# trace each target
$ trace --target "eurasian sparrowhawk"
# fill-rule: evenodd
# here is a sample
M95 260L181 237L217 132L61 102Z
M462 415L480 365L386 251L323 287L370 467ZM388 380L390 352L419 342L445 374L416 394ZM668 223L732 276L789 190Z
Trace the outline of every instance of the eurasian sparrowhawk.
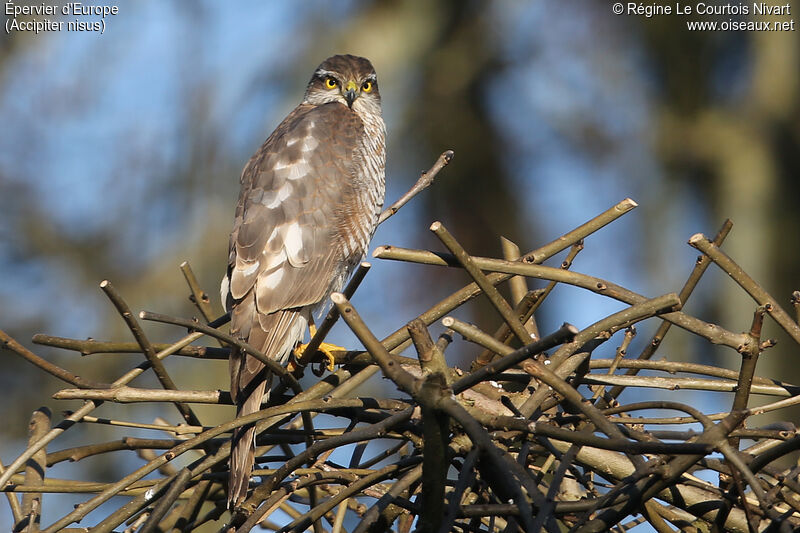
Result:
M385 128L381 113L381 101L374 69L369 60L351 55L336 55L325 60L315 71L307 87L304 99L280 124L248 162L240 176L241 188L230 238L227 273L222 284L222 300L231 313L231 334L282 364L303 336L313 312L324 305L332 291L339 291L367 250L384 200ZM271 375L260 361L234 348L230 357L231 391L239 416L257 412L269 395ZM246 496L255 453L255 429L252 424L234 431L230 464L229 506L239 505Z

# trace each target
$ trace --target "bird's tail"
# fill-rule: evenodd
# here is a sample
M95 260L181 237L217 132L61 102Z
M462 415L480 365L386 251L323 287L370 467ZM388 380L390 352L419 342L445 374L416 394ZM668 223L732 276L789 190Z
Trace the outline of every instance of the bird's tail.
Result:
M308 315L304 312L291 309L266 315L260 314L256 316L254 298L240 302L232 311L231 334L247 335L248 344L257 349L280 364L285 362L296 342L302 338ZM259 360L239 350L233 350L230 357L231 385L231 395L237 406L237 417L245 416L259 411L263 402L268 400L272 374ZM245 500L255 457L255 440L256 434L255 423L235 429L231 445L228 508L236 508ZM249 317L250 323L246 324L246 330L239 326L240 322L246 322Z
M233 508L239 505L246 497L252 469L254 465L256 448L255 441L255 423L234 429L231 447L228 501L228 507ZM262 402L269 400L269 387L271 380L271 374L264 379L255 379L253 390L240 392L237 404L237 418L251 414L260 410Z

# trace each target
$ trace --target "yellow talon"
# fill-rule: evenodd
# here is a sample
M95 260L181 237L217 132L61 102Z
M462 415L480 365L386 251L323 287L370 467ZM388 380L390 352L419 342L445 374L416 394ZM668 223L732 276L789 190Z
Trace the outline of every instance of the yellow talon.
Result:
M345 352L346 348L334 344L322 342L317 351L324 355L326 360L326 367L328 371L334 371L336 359L334 353L335 352L340 351ZM304 363L303 356L308 346L307 342L296 347L294 351L295 360ZM316 328L312 323L309 327L310 337L313 338L316 333Z
M345 351L345 348L334 344L326 343L322 343L318 351L322 353L326 359L326 367L329 372L333 372L335 368L335 357L332 351Z

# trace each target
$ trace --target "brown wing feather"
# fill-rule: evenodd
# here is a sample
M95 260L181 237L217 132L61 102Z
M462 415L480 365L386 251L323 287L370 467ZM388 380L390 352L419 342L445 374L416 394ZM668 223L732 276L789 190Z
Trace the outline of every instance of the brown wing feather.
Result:
M351 178L357 169L357 137L363 134L363 125L358 117L343 105L336 103L319 106L300 105L286 118L248 163L241 176L242 185L231 239L228 272L229 288L232 299L231 333L273 359L284 362L296 342L301 340L312 308L324 301L330 291L340 286L356 250L349 250L341 232L347 227L343 221L353 212L350 204L357 195ZM258 411L269 390L270 376L258 360L237 352L230 357L231 393L237 405L237 417ZM236 506L245 498L255 451L253 426L244 426L234 434L230 468L229 505Z
M255 287L259 312L269 313L277 310L316 304L326 297L336 268L345 257L338 237L339 219L348 216L343 208L355 194L350 179L341 179L353 175L357 136L363 132L363 126L357 116L342 105L334 103L317 107L301 105L287 117L249 162L242 175L242 192L239 200L243 207L237 214L231 239L230 290L235 299L241 298Z

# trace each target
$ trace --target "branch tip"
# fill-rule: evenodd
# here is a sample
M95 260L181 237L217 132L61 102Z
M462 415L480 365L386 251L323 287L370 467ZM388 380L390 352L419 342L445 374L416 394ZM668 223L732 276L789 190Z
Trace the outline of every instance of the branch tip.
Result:
M347 303L347 299L342 292L333 292L330 297L333 302L337 304L345 304Z
M705 235L702 233L696 233L689 238L688 243L690 244L694 244L701 241L706 239Z

